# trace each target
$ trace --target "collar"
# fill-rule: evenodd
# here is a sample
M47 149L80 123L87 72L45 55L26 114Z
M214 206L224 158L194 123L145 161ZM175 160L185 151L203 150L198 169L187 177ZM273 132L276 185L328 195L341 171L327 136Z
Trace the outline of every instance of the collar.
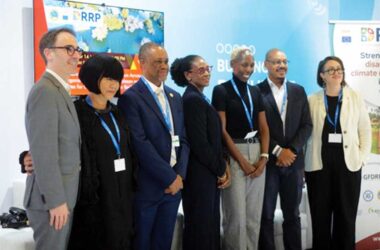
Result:
M70 92L70 86L65 80L52 70L47 68L46 67L46 72L50 73L51 75L55 77L58 81L64 88L69 94Z
M283 90L286 84L287 80L286 78L285 78L281 87L280 88L272 81L271 80L268 76L267 79L269 85L272 90L274 90L274 89L278 91Z
M157 94L157 89L162 89L160 90L164 92L162 93L166 93L164 91L164 85L162 82L161 85L158 87L154 84L148 80L148 79L143 76L140 77L144 78L149 85L155 94L156 92Z

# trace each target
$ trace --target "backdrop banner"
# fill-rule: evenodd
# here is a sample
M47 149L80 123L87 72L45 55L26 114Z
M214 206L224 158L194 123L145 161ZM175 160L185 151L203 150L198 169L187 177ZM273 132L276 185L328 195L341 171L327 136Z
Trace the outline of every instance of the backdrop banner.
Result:
M379 131L380 123L380 22L370 21L366 22L360 21L330 21L334 25L333 38L333 46L334 54L342 59L345 65L345 78L348 85L360 92L365 100L370 115L372 127L372 146L371 153L366 165L362 170L362 176L361 195L359 205L356 228L357 250L380 249L380 129Z

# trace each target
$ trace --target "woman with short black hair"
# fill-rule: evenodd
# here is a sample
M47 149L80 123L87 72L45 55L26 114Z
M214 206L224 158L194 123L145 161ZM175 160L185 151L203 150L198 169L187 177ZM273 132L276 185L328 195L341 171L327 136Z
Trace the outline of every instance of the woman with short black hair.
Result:
M93 249L122 250L132 249L133 222L132 213L134 182L133 176L134 170L133 157L128 127L120 110L109 101L119 93L122 79L124 74L122 66L118 60L106 55L95 55L86 61L81 68L79 74L80 79L89 91L88 96L77 100L75 104L81 128L82 147L81 152L81 171L80 186L78 194L78 201L74 211L72 232L68 249Z

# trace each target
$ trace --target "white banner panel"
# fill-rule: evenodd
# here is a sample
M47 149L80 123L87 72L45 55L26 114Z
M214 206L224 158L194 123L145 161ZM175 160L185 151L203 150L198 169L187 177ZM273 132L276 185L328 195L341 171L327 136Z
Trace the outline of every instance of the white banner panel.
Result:
M343 60L345 68L345 77L347 84L361 93L366 102L368 110L370 114L372 126L372 145L371 154L366 165L362 171L362 176L361 195L359 205L356 228L357 250L363 250L380 249L380 22L373 22L331 21L334 23L333 46L334 54Z

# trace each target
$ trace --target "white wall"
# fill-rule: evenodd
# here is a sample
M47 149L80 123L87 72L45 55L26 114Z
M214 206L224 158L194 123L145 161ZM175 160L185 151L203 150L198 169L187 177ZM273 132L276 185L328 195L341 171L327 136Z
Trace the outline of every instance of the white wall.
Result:
M24 123L24 112L26 96L33 83L33 45L32 26L33 22L32 13L32 0L21 0L17 1L9 0L2 0L0 3L0 53L1 57L0 64L0 91L1 95L0 102L1 117L0 126L0 212L7 211L12 202L11 188L13 179L26 178L20 172L20 167L18 163L19 152L28 148Z

